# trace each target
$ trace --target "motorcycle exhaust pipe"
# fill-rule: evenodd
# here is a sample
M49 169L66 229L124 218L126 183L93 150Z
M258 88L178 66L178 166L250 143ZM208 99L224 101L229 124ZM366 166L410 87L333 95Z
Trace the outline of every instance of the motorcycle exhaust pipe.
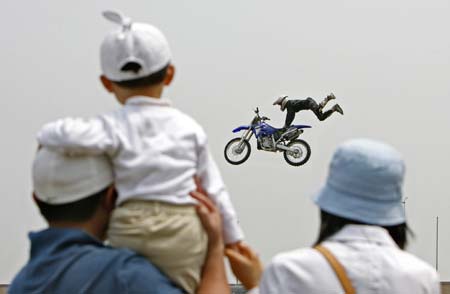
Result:
M276 147L279 149L287 151L294 152L296 151L296 149L287 147L286 146L281 144L277 144Z

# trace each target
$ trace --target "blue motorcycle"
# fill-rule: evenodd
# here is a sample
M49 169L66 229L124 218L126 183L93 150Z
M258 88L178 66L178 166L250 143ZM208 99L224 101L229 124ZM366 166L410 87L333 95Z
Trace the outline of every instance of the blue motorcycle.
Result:
M249 158L251 151L251 146L249 143L250 138L255 135L257 142L257 146L258 150L274 152L284 152L284 157L287 163L294 166L299 166L304 164L309 160L311 153L310 146L304 140L296 139L303 133L303 129L312 127L307 125L293 125L286 130L272 127L265 122L271 119L259 115L259 109L256 108L254 117L250 125L245 125L234 129L233 134L245 130L241 137L234 138L226 144L224 152L225 158L230 164L237 165L241 164Z

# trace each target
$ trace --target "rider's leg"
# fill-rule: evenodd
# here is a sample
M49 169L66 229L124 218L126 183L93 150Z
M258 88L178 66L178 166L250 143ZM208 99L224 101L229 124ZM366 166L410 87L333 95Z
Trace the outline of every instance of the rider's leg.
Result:
M338 112L342 115L344 114L343 109L339 106L341 105L337 104L333 106L332 109L333 111Z
M319 106L321 110L325 107L328 102L334 99L336 99L335 95L332 93L331 93L321 102L320 102Z
M322 108L320 106L315 100L311 98L307 98L308 102L309 109L314 112L314 113L319 120L322 121L329 117L335 110L329 110L325 112L322 112Z
M339 112L342 116L343 115L343 111L341 107L337 104L330 109L325 112L322 112L322 110L317 108L311 109L315 114L320 121L322 121L326 119L330 116L335 112Z
M319 115L316 114L316 115L320 121L322 121L326 119L330 116L332 116L330 115L336 111L332 109L331 109L324 112L320 111Z

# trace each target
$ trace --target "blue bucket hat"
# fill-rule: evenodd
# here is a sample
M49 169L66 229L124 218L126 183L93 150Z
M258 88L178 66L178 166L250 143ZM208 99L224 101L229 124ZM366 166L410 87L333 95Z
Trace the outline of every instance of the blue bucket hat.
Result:
M405 171L405 165L401 154L392 147L384 143L368 139L355 139L346 142L339 146L333 156L330 166L326 184L314 199L315 203L323 210L334 215L369 224L385 226L398 225L406 221L404 208L402 204L402 187Z

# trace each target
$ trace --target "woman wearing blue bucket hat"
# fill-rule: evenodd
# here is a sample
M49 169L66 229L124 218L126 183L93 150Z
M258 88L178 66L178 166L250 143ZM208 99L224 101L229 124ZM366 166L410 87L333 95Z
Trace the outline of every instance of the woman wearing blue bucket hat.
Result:
M407 241L407 228L404 208L402 204L402 188L405 171L405 166L401 154L392 147L381 142L367 139L355 139L344 143L338 147L332 158L326 183L314 199L321 212L321 225L318 238L313 248L305 248L277 255L261 275L262 268L259 259L252 249L245 245L239 250L227 250L233 271L247 289L253 289L248 293L278 293L339 294L343 293L436 294L440 293L439 278L437 273L432 267L411 254L404 251Z

